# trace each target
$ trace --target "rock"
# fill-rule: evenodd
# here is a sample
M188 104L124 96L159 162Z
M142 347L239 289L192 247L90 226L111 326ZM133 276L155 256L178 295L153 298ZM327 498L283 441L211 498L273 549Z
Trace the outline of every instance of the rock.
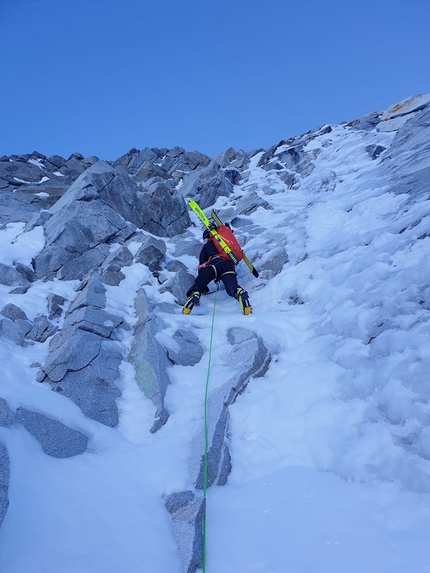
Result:
M46 243L44 250L33 260L36 273L39 278L52 277L58 270L67 265L65 269L61 274L63 278L79 278L95 264L100 264L109 250L105 243L119 237L123 232L128 238L136 229L102 201L98 202L73 201L73 202L54 214L47 222L45 226Z
M182 263L180 268L176 270L174 275L166 281L160 289L160 293L166 292L170 292L175 298L180 305L185 304L187 298L186 294L188 290L194 282L195 276L189 273L185 266ZM167 270L172 271L172 267L169 263Z
M89 438L84 434L78 431L72 429L58 421L52 419L42 414L22 408L18 408L15 418L17 422L21 423L37 440L45 453L53 457L60 458L65 458L74 456L82 453L86 450Z
M116 399L122 395L115 383L119 376L119 365L123 358L121 349L117 343L107 339L111 336L115 328L121 323L122 319L105 311L106 297L105 288L98 276L94 275L81 284L81 289L74 301L70 305L65 318L62 330L53 337L49 345L49 353L45 364L38 375L37 380L42 381L47 377L53 385L53 390L69 398L77 404L87 416L111 427L118 424L118 413Z
M77 371L67 371L61 380L53 387L53 391L60 393L70 399L78 405L86 416L110 427L115 427L118 423L118 410L116 401L122 394L114 382L120 377L119 366L123 359L121 349L116 342L101 339L99 354L84 368Z
M204 350L200 343L200 341L196 335L190 330L178 329L175 333L172 338L173 343L170 347L166 348L167 356L172 363L187 366L191 366L198 363L201 359L204 353Z
M369 114L351 122L347 125L357 130L371 131L373 129L381 122L381 117L378 112L374 112Z
M19 272L18 272L16 268L8 266L0 262L0 284L8 286L27 286L30 282Z
M16 345L23 345L26 335L31 331L32 325L30 321L21 319L17 319L13 321L8 319L0 320L0 335L13 341Z
M146 148L141 151L133 147L129 152L122 156L112 163L112 167L116 169L121 168L132 176L137 174L137 173L144 163L157 161L164 155L166 150L162 150Z
M155 337L161 326L157 320L151 316L147 298L143 290L139 290L135 302L136 313L139 318L134 328L134 336L128 359L134 365L136 382L146 395L153 403L156 408L155 421L150 431L154 433L166 423L169 415L164 403L167 386L170 382L167 372L170 363L163 348Z
M242 215L249 215L256 211L260 206L267 210L271 210L272 208L266 200L262 199L255 191L243 196L238 202L236 208L236 212Z
M385 151L386 148L380 145L378 145L372 144L365 147L365 151L368 153L372 160L373 160L377 159L382 152Z
M138 171L134 177L137 182L149 181L148 180L154 177L159 177L163 179L169 179L169 174L157 165L150 162L151 161L146 161Z
M54 336L49 345L49 353L45 365L42 367L44 372L51 382L58 382L62 380L67 372L82 370L92 362L99 353L101 348L102 337L94 333L80 328L76 325L64 329Z
M210 162L210 158L196 151L192 152L186 152L182 147L175 147L166 153L160 165L162 169L171 174L176 171L180 171L184 172L193 171L200 167L205 168Z
M103 309L106 304L106 290L99 277L98 276L94 276L82 283L79 294L77 296L72 302L68 309L67 314L70 314L79 308L86 306L90 306L97 309Z
M200 169L184 178L184 183L180 190L182 195L193 199L198 202L201 208L204 209L214 204L219 196L229 196L233 189L233 185L229 177L231 177L231 172L229 171L227 176L225 171L221 169L217 162L213 161L205 168Z
M62 307L66 301L65 298L57 294L51 294L47 296L48 306L48 318L51 320L55 318L60 318L63 312Z
M183 197L176 192L166 183L159 182L150 185L147 189L142 188L139 197L142 202L141 208L143 221L141 228L156 236L163 237L173 237L182 233L191 223L186 205Z
M246 168L249 162L249 155L242 150L236 151L232 148L230 148L215 158L215 162L219 163L222 168L230 167L242 170Z
M49 219L52 215L52 214L47 211L42 211L34 214L30 220L29 220L24 229L24 232L28 232L32 230L38 226L44 226Z
M121 269L126 266L130 266L133 262L133 256L127 246L123 246L109 255L105 260L101 266L100 279L102 283L117 287L119 284L125 277L124 273L121 272ZM128 244L131 239L127 242Z
M0 443L0 528L8 509L9 503L8 492L10 476L10 462L8 453L6 447Z
M69 280L82 279L88 272L101 265L111 250L108 244L100 244L91 249L90 249L79 256L68 261L57 271L56 275L59 280Z
M10 427L12 423L12 419L10 410L8 405L5 399L0 397L0 427Z
M9 304L4 307L3 308L0 312L2 315L10 320L15 321L19 319L25 320L28 321L28 317L27 316L23 310L17 306L13 304Z
M195 573L197 569L202 568L203 554L203 520L205 512L205 498L196 496L191 490L169 495L166 501L166 507L172 517L174 535L177 543L179 553L183 566L184 573Z
M152 271L159 270L161 267L161 263L164 261L166 253L166 246L164 241L160 239L157 239L151 236L144 236L142 242L142 243L134 257L134 262L142 264L146 266Z
M4 185L2 185L2 181L0 178L0 225L12 222L28 222L38 213L38 209L35 206L31 205L31 197L26 197L17 192L12 195L12 187L9 191L9 184L5 182L6 189L4 189Z
M35 273L31 268L26 265L19 263L15 263L15 267L18 273L19 273L23 276L26 281L30 282L34 282L37 278Z
M73 312L68 314L64 322L63 327L65 329L72 326L78 325L80 329L96 334L105 338L109 338L111 335L113 330L122 322L121 318L114 316L103 310L94 308L87 306L79 308Z
M48 169L58 170L60 168L66 163L66 160L62 157L58 155L53 155L47 158L45 163Z
M33 325L30 331L26 336L27 339L42 343L46 341L49 337L54 335L58 329L58 327L51 324L46 316L42 315L36 317Z
M180 347L176 350L172 349L167 349L167 357L175 364L180 364L183 366L192 366L201 360L205 352L197 336L191 331L180 328L173 336L173 341Z
M251 377L260 377L264 375L271 361L271 357L261 338L251 331L241 328L230 328L227 333L227 337L233 348L227 360L228 364L235 365L245 365L244 369L235 374L220 387L210 393L208 400L208 451L207 486L216 485L224 485L227 481L231 468L231 459L229 451L227 438L229 422L228 408L245 389ZM203 430L194 439L192 443L191 474L196 488L202 489L204 480L204 461L205 441Z

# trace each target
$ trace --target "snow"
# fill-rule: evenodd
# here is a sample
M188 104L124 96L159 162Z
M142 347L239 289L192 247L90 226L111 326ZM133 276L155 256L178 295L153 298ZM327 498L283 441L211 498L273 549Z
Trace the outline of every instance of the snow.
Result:
M157 336L164 342L186 322L200 339L207 353L195 367L172 366L166 400L171 419L157 434L150 434L155 408L136 385L132 366L125 361L121 367L120 425L113 430L85 417L75 404L36 381L37 369L30 364L45 361L48 342L23 348L1 339L0 354L3 371L0 395L14 408L22 406L44 413L90 436L90 450L71 459L55 459L45 455L37 442L22 427L0 428L0 441L6 444L11 460L10 506L2 526L0 540L0 568L3 573L112 573L120 571L181 572L181 567L164 498L169 493L192 488L188 465L192 437L201 429L213 305L216 299L215 329L209 389L217 388L228 377L226 331L233 323L255 331L264 341L274 358L266 375L252 381L230 410L232 470L227 486L210 488L207 497L207 571L219 573L312 573L421 573L428 570L430 523L429 370L430 364L428 263L430 237L417 238L429 232L428 208L424 199L406 207L409 197L391 194L387 184L374 174L379 161L372 161L363 149L372 143L387 146L395 134L375 131L364 134L336 126L332 132L312 139L306 151L318 150L315 170L294 189L287 189L275 172L257 169L260 153L252 159L248 177L229 198L218 199L217 209L232 203L254 186L273 210L259 209L248 218L261 231L254 236L241 232L246 253L259 271L274 248L286 247L290 260L275 277L254 279L243 264L238 268L239 282L249 291L254 313L248 317L238 314L237 302L223 293L205 297L189 317L159 312L167 328ZM175 302L169 293L160 294L158 283L143 264L122 269L126 277L118 287L107 287L108 312L121 316L132 327L137 319L132 302L141 286L152 301ZM41 226L25 234L21 224L13 224L0 231L0 262L27 264L44 247ZM35 282L26 295L10 295L8 287L0 287L0 305L14 302L32 318L46 310L46 295L55 292L71 299L76 282ZM120 343L129 349L132 335L128 330ZM273 192L266 196L262 190L268 184ZM181 258L195 265L193 257ZM320 185L328 180L326 192Z
M15 177L13 177L14 180L20 183L27 184L31 184L38 185L46 181L49 181L49 177L43 176L40 180L35 182L33 181L29 181L23 180L19 178Z

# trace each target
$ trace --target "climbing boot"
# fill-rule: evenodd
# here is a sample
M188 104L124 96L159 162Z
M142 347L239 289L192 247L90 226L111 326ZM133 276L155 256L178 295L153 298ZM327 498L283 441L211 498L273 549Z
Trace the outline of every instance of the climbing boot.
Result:
M183 315L184 314L190 314L192 310L195 306L199 304L200 295L200 291L193 291L188 298L182 310Z
M234 295L236 299L239 303L243 314L248 315L252 313L252 309L249 300L248 294L243 288L239 287L240 288L237 288Z

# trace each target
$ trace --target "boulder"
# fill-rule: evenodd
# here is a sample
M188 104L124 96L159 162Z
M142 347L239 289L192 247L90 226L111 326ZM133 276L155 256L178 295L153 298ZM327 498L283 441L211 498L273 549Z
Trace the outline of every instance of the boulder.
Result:
M32 323L30 321L21 319L12 320L4 319L0 321L0 335L12 341L16 344L20 346L24 344L25 339L27 335L30 331L32 327Z
M204 353L204 350L198 337L190 330L182 329L178 329L174 334L171 340L171 345L166 348L167 355L170 361L174 364L179 364L183 366L191 366L198 363L201 359Z
M27 316L23 310L17 306L13 304L6 304L0 312L2 315L10 320L15 321L19 319L25 320L29 321Z
M52 457L61 458L71 457L82 453L86 450L89 438L86 435L44 415L33 411L22 408L18 408L15 417L16 421L22 424L36 439L40 444L44 452Z

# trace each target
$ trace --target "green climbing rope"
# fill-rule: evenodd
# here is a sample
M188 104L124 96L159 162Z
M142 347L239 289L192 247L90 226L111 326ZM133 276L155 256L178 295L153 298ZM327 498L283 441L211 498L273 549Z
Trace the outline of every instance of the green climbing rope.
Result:
M217 283L217 287L215 292L214 303L213 307L209 349L208 365L206 381L204 404L204 440L205 444L204 459L203 492L203 496L205 501L205 507L203 519L202 566L203 573L206 573L206 500L207 484L208 462L208 435L207 412L207 403L208 393L210 374L214 327L216 304L219 283Z

